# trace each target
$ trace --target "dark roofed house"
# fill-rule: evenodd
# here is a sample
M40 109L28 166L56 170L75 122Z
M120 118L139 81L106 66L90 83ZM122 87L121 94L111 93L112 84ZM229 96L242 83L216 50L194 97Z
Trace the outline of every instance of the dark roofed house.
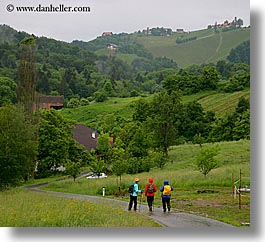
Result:
M82 124L76 124L75 126L74 124L73 135L74 139L81 145L85 145L83 146L89 151L93 150L92 149L96 150L96 146L99 135L99 133L92 129Z
M38 99L37 103L38 109L40 109L42 108L50 110L52 108L57 109L61 109L64 105L64 96L39 96Z
M96 150L97 148L97 144L98 138L100 135L98 132L82 124L75 124L74 127L73 132L73 136L76 141L81 145L85 145L83 146L89 151L93 150L92 149ZM112 147L114 147L113 138L114 137L110 137L110 143Z

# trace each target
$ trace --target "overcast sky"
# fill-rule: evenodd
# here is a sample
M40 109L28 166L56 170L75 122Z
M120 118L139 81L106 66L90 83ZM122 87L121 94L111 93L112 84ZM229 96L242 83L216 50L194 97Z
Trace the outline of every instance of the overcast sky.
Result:
M235 16L242 19L246 27L250 24L250 0L0 0L0 24L6 24L18 30L23 31L40 36L44 36L70 42L76 39L87 41L95 38L106 31L111 31L115 33L127 32L128 33L153 27L166 27L174 29L183 28L187 31L196 30L206 28L209 24L220 23L226 20L232 21ZM51 13L43 12L17 12L15 7L26 7L30 6L34 7L38 7L40 3L43 7L51 4L55 7L63 4L68 7L90 7L90 12L79 12L63 13L55 12ZM6 8L11 3L15 8L13 12L8 12Z

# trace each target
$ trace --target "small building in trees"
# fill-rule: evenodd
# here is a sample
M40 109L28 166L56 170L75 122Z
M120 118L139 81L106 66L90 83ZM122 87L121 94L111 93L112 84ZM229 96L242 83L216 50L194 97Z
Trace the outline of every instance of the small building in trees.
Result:
M107 43L107 48L114 51L118 50L118 46L116 44L110 43L108 45Z
M37 109L45 109L50 110L52 108L56 109L60 109L63 108L64 104L64 96L62 95L58 96L38 96L37 98L36 105Z
M73 132L73 136L76 141L81 145L83 145L88 151L95 150L96 152L97 148L97 144L98 138L100 135L98 132L87 126L82 124L75 124L74 127ZM110 141L111 147L114 147L113 138L114 137L110 137L109 139Z
M104 32L103 31L102 36L112 36L114 34L111 32Z

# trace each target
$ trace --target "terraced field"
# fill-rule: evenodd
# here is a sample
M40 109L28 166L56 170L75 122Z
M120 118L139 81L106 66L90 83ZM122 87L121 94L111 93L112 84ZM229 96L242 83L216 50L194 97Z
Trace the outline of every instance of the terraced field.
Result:
M200 99L198 102L202 105L205 111L213 111L215 112L217 117L220 117L234 110L236 107L239 99L242 97L249 99L250 97L250 92L249 90L247 91L242 91L231 93L220 93L209 95Z

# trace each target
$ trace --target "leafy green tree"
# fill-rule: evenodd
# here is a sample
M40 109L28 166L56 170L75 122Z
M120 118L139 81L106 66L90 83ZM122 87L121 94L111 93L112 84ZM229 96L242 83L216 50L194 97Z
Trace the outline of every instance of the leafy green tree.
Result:
M183 112L181 125L179 131L180 134L187 140L195 142L203 142L203 138L207 138L208 135L211 129L211 125L215 120L215 114L211 112L204 112L202 107L200 103L193 101L195 102L190 102L185 105L184 106L184 112Z
M16 84L12 79L5 77L0 77L0 107L6 105L14 104L16 100Z
M240 44L235 48L233 48L230 52L230 53L227 58L228 61L235 63L245 63L249 65L250 63L250 41L248 40L249 41L245 41Z
M132 138L129 143L128 147L127 148L127 152L133 157L135 157L142 158L148 155L148 149L150 146L148 136L145 129L143 128L139 125L139 127L138 128L134 130L134 134Z
M84 156L84 150L77 146L76 142L73 138L72 131L72 125L63 118L59 113L54 110L42 110L41 113L39 135L39 147L38 164L37 173L38 177L44 177L48 176L52 173L52 169L56 171L56 168L61 166L65 164L68 159L72 161L80 159L87 159Z
M72 176L74 180L75 183L75 180L80 173L81 167L81 163L79 162L72 162L71 160L67 160L66 163L66 173Z
M67 104L67 107L70 108L75 108L79 106L80 104L80 102L78 98L71 98Z
M122 175L126 173L128 168L127 167L127 163L125 157L125 150L121 148L116 147L112 149L114 150L113 151L112 158L111 158L113 162L112 163L112 167L111 169L114 175L115 174L117 177L117 187L119 192L120 192L120 188L121 184ZM118 180L118 176L119 178L119 183Z
M236 108L236 113L242 113L248 110L249 108L250 110L250 103L249 99L247 99L243 97L241 97L238 102L238 104Z
M100 176L100 173L104 172L106 170L106 166L104 161L103 159L99 159L97 160L93 160L95 161L91 162L90 167L92 172L98 176Z
M217 71L215 66L206 66L202 69L202 73L200 77L200 82L201 90L208 90L206 89L215 90L217 88L217 84L219 80L220 79Z
M177 91L173 92L169 95L167 92L163 91L157 95L155 95L152 101L150 107L151 111L147 123L147 132L149 131L150 133L153 147L163 152L166 157L168 157L168 150L171 145L173 145L177 137L178 133L179 124L178 120L179 120L178 116L183 112L183 106L181 102L181 96Z
M104 91L107 95L108 96L110 97L115 96L113 88L111 81L106 81L103 88Z
M111 147L109 139L109 137L108 133L104 133L106 134L101 134L98 138L97 144L97 148L98 152L104 154L104 153L108 153L110 151Z
M23 179L26 180L31 177L33 177L33 175L36 163L37 149L38 144L36 139L36 135L37 127L31 124L28 120L22 108L18 106L5 106L0 108L0 190L10 186L18 185Z
M210 147L208 148L201 148L200 153L196 156L196 160L195 163L199 171L206 177L206 176L211 170L217 168L219 165L219 161L214 157L218 155L219 151L220 150L216 147Z
M149 103L144 99L142 98L140 99L134 103L134 109L133 116L133 120L137 121L142 122L146 121L149 115L150 110L149 109Z
M97 102L103 102L107 100L108 99L107 94L103 91L98 91L94 93L96 103Z

